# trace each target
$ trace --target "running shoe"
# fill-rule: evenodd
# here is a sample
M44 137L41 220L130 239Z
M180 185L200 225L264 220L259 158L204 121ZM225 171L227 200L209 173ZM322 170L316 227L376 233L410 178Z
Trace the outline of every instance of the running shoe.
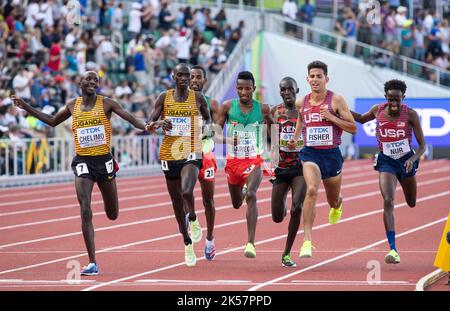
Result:
M89 263L88 266L84 266L82 270L80 271L80 275L91 276L98 275L99 273L99 269L97 264L95 263Z
M282 257L282 266L287 267L296 267L296 263L291 260L291 258L290 254L288 254L283 256Z
M301 247L299 257L302 258L311 258L312 256L312 247L313 249L312 242L309 240L305 241L304 241L302 246Z
M190 232L190 236L193 242L196 243L200 242L202 238L202 229L200 224L199 223L198 216L195 221L189 221Z
M254 244L250 243L247 243L245 249L244 256L248 258L255 258L256 256L256 250Z
M329 222L330 224L334 224L338 223L341 217L342 213L342 202L339 208L330 208L329 215Z
M397 252L393 249L391 249L387 255L385 257L385 263L390 264L396 264L400 263L400 257Z
M196 256L193 247L193 243L189 243L191 244L185 245L185 262L187 266L191 267L196 265Z
M205 255L205 259L209 260L209 261L213 260L216 254L215 246L214 242L214 238L212 241L210 241L206 239L205 244L205 249L204 253Z

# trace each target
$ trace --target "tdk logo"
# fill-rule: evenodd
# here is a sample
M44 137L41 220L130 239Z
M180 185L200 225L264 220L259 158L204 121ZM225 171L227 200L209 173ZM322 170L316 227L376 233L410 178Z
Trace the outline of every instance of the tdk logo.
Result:
M418 114L420 118L421 125L425 136L431 137L438 137L445 136L450 133L450 112L444 109L440 108L413 108ZM369 136L375 136L376 130L376 124L375 120L368 122L363 125L364 132Z
M92 127L90 128L86 128L85 131L86 133L91 134L97 133L100 132L100 128L98 127Z
M185 123L186 125L187 121L187 118L182 118L174 117L170 119L173 120L171 121L178 124Z

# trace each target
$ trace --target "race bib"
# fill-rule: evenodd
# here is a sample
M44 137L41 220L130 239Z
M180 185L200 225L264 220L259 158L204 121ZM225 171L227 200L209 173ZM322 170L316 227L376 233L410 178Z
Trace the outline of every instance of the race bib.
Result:
M309 146L332 146L333 144L333 127L331 126L320 126L318 127L307 127L306 130L306 145Z
M86 148L104 145L106 144L106 140L105 129L103 125L98 125L100 126L95 126L82 128L78 128L77 131L77 135L78 143L81 148Z
M80 163L76 165L76 168L77 176L80 176L84 174L89 174L89 171L86 163Z
M169 170L168 163L166 160L161 160L161 168L163 171L167 171Z
M214 167L213 167L206 169L204 172L204 179L213 179L214 177Z
M233 145L229 152L230 155L234 157L255 157L258 155L257 148L257 136L256 132L252 131L241 131L233 130L233 136L238 137L238 141L237 145Z
M105 163L106 170L108 174L112 173L114 170L114 163L112 158L111 160L110 160L106 162Z
M281 132L280 134L280 138L279 142L280 150L286 152L299 152L303 145L303 140L301 136L300 137L297 142L297 144L295 150L292 150L288 148L288 142L292 139L294 138L294 133L285 133Z
M394 159L398 159L411 151L409 143L407 138L402 140L393 142L384 142L382 143L383 149L383 154L390 157Z
M179 136L190 137L191 135L191 117L176 117L168 116L170 117L166 117L171 120L172 125L172 129L170 131L166 131L165 134L169 136Z
M194 152L193 152L189 154L186 160L187 161L193 161L197 159L196 153Z

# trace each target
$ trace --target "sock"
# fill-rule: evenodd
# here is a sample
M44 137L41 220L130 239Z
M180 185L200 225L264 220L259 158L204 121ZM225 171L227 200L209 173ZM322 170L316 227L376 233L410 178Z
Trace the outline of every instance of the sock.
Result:
M197 217L196 218L196 214L195 213L192 217L188 212L189 217L188 215L189 221L195 221Z
M192 244L192 241L190 237L188 237L185 241L184 239L184 243L187 247L187 245Z
M206 240L205 242L206 246L210 247L208 246L212 246L210 245L214 244L214 239L211 240L211 241L207 239Z
M397 251L395 244L395 231L387 231L386 234L390 247L390 249L392 249L396 251Z

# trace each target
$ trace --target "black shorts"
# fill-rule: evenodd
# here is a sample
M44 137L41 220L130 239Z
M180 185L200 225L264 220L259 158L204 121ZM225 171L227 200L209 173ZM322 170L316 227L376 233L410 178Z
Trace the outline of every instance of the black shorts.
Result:
M290 184L292 180L293 179L298 176L303 176L302 171L302 166L297 164L297 165L287 168L281 168L277 167L274 172L276 177L270 180L274 185L284 183Z
M113 180L116 176L116 173L119 169L117 162L114 159L110 153L106 155L96 156L82 156L76 155L73 160L71 166L75 176L92 179L92 180L97 181Z
M199 170L202 168L202 159L200 158L201 159L188 160L190 159L178 160L167 161L165 160L161 160L161 168L165 175L165 178L169 180L176 180L181 178L181 172L182 168L186 165L191 164L195 165Z

